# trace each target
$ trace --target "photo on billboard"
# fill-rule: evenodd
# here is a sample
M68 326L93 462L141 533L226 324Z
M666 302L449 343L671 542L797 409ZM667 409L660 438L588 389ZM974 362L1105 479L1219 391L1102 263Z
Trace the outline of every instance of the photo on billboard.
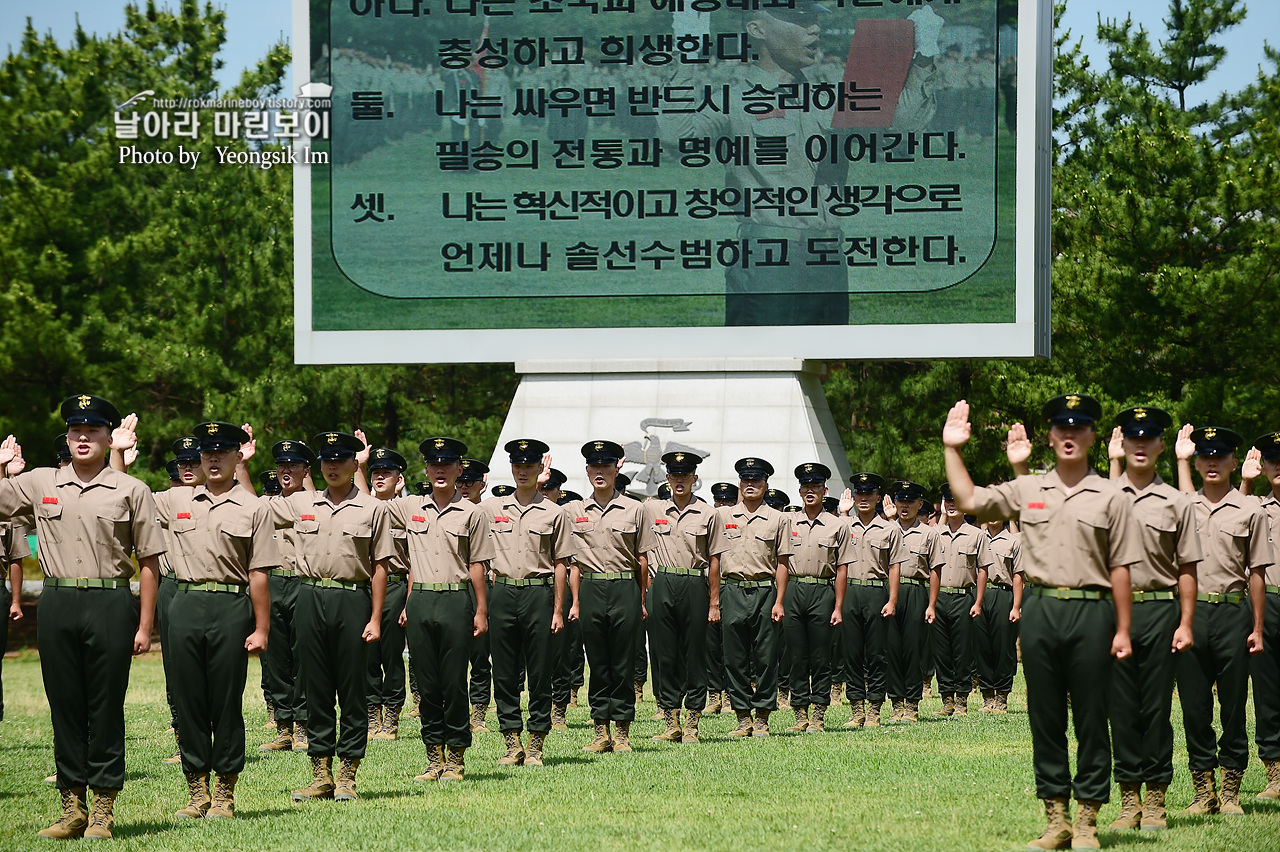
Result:
M1050 5L1040 0L368 0L295 0L295 77L327 92L330 104L330 163L297 167L297 352L299 361L513 361L547 356L573 330L573 346L643 352L677 345L689 355L836 357L1047 356L1048 80Z

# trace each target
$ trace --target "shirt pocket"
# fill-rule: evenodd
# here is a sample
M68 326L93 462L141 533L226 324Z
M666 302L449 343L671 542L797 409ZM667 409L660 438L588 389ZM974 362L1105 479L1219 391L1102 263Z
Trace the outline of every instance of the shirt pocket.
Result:
M230 547L235 554L242 567L248 569L253 533L252 523L245 520L235 520L223 523L220 528L221 536L228 542Z
M342 525L342 540L353 548L362 561L368 562L370 552L372 532L372 523L369 521L355 522Z
M301 535L316 535L319 531L319 523L315 520L303 520L295 523L293 526L294 531Z
M1109 570L1109 561L1110 549L1108 545L1110 526L1107 516L1104 512L1083 511L1076 514L1077 528L1074 536L1077 548L1083 557L1104 571Z
M126 558L132 547L131 527L128 509L124 506L114 507L99 508L97 516L97 524L99 531L99 540L97 544L101 558L116 561Z
M41 541L46 541L51 544L62 543L63 507L60 503L52 503L48 504L40 503L35 506L36 529Z
M1228 557L1231 561L1230 567L1239 573L1244 574L1249 562L1249 550L1251 529L1247 521L1227 521L1220 525L1221 532L1229 537Z

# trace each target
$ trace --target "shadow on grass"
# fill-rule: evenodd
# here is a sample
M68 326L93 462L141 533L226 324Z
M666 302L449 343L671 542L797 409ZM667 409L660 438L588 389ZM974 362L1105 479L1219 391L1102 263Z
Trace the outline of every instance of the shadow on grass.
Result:
M1107 848L1156 844L1162 842L1160 835L1165 832L1153 831L1116 830L1100 829L1099 834L1103 846Z

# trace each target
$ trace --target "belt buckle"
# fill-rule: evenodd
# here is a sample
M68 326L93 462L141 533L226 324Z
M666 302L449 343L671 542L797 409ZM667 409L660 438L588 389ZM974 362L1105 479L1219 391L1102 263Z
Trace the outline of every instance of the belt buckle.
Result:
M1057 599L1062 600L1070 599L1070 592L1072 591L1070 587L1056 587L1054 590L1055 594L1054 595Z
M75 578L74 587L78 589L88 589L88 578Z

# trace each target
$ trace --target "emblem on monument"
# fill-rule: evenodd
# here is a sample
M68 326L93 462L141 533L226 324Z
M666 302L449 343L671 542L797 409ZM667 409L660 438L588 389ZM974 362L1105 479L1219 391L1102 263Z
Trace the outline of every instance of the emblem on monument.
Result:
M650 431L655 428L668 428L675 432L687 432L692 424L682 418L645 418L639 423L644 436L641 440L624 443L625 462L641 465L641 469L632 476L633 490L642 490L648 496L656 494L658 486L667 480L661 458L665 452L683 452L696 455L704 460L710 456L710 452L674 441L664 444L660 436Z

